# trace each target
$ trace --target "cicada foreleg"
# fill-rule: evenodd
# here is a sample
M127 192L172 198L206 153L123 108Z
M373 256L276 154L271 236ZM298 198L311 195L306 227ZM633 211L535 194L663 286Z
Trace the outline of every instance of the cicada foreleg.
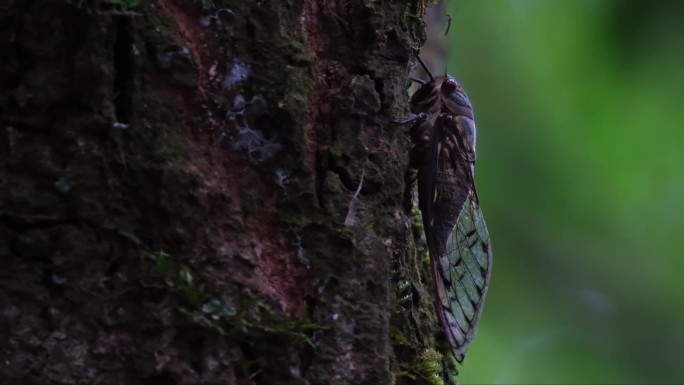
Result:
M418 84L423 85L427 83L427 81L411 76L410 79L412 81L418 83Z
M421 112L402 121L394 120L392 122L393 124L401 126L406 125L413 124L419 122L423 122L428 119L427 118L427 114L423 112Z

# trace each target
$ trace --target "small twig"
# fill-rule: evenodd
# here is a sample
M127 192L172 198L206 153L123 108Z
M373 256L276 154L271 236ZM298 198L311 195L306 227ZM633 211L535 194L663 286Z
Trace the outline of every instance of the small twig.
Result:
M348 212L344 224L349 227L356 225L355 224L355 218L358 207L358 196L362 188L364 177L365 172L362 172L361 178L357 189L349 204Z

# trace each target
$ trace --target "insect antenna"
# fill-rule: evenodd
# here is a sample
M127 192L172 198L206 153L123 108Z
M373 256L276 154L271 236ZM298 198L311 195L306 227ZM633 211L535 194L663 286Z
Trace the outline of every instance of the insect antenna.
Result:
M446 14L447 20L447 26L444 37L445 36L447 36L449 32L452 20L452 17L448 14Z
M418 54L417 59L425 71L428 75L430 79L430 82L434 83L435 82L435 78L426 64Z
M427 82L421 79L414 77L410 77L410 80L414 82L418 83L422 85L426 84Z

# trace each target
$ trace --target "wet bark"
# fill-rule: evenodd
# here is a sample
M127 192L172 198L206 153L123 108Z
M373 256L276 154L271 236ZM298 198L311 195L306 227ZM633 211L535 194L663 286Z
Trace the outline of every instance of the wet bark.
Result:
M435 322L424 258L414 247L414 235L420 234L401 207L409 143L403 132L389 122L406 114L408 66L424 38L421 2L274 0L245 1L133 0L3 0L0 4L0 256L0 383L38 384L351 384L438 383L443 361L435 347Z

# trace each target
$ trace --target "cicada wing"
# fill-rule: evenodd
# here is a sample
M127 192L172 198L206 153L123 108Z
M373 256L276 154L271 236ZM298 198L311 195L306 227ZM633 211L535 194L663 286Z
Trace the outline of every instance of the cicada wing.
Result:
M433 167L428 185L420 189L421 208L423 212L426 232L426 236L432 263L434 284L437 295L436 302L438 315L457 360L462 363L464 355L475 336L477 327L482 311L491 271L492 255L488 231L482 214L474 185L470 157L461 142L453 117L447 116L435 122L435 135L437 142L434 148Z
M436 275L441 278L441 283L444 287L443 291L438 290L443 311L446 331L457 359L462 362L465 354L476 334L478 324L482 314L484 302L489 285L492 263L492 251L488 231L474 190L466 203L451 236L447 242L446 253L440 256L439 261L434 265L437 270ZM448 286L452 290L445 290Z

